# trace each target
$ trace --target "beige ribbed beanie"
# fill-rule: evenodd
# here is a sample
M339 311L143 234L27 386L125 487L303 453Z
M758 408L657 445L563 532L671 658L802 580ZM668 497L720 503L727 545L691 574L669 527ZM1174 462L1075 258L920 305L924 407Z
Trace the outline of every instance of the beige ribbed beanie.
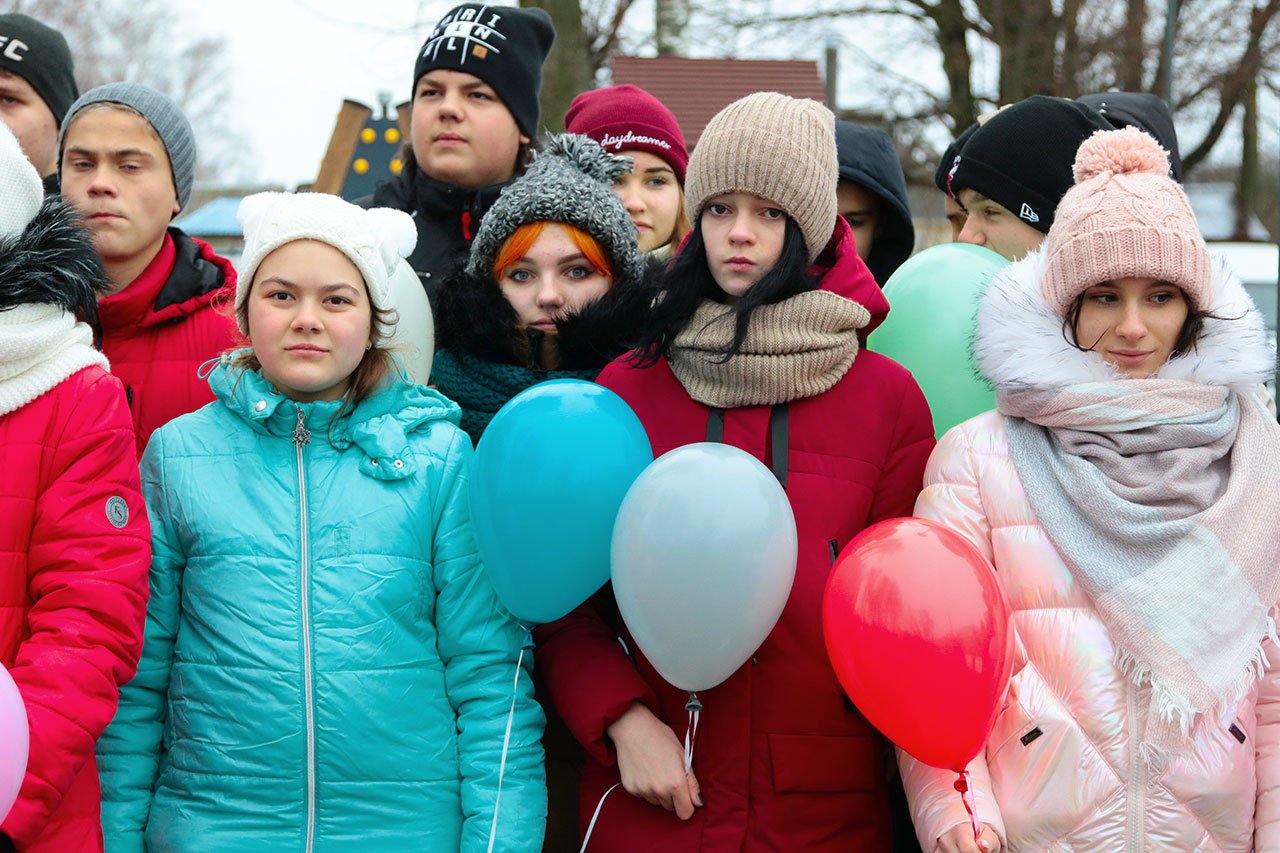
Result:
M833 113L814 100L793 98L774 92L762 92L749 95L725 107L707 124L689 160L685 190L685 207L690 221L696 223L704 207L712 197L731 192L746 192L774 202L794 219L801 229L810 261L815 259L833 236L838 207L836 191L838 172Z

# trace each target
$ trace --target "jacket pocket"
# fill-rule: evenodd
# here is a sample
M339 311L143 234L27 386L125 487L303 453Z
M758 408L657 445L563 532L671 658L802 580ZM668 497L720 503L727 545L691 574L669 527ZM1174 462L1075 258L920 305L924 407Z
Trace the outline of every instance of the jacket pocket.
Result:
M778 793L829 793L876 790L883 786L885 762L883 748L875 738L810 735L768 734L774 791Z

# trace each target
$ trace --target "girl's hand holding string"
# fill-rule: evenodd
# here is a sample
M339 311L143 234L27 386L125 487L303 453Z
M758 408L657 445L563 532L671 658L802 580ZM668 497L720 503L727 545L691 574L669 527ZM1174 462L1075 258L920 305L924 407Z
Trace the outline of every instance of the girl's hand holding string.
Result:
M609 726L607 733L615 745L622 786L630 794L674 812L682 820L688 820L702 803L698 782L693 772L684 770L684 747L671 728L658 719L649 709L636 702L619 719Z

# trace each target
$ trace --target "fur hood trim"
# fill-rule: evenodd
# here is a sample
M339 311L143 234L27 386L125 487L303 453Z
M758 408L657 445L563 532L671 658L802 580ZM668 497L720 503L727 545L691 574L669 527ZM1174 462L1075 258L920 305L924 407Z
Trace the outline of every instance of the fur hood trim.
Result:
M20 235L12 239L0 239L0 312L22 305L40 304L56 306L90 322L95 321L98 296L109 289L109 282L87 231L82 227L78 216L68 204L54 197L47 197L34 218Z
M1047 252L1042 248L997 273L979 301L973 341L974 362L982 376L997 389L1050 388L1086 382L1109 382L1123 377L1097 353L1078 350L1064 335L1063 318L1050 308L1041 290L1047 266ZM1273 377L1276 365L1275 352L1263 318L1239 280L1221 257L1212 261L1208 314L1199 340L1190 352L1171 358L1152 378L1195 382L1250 392Z

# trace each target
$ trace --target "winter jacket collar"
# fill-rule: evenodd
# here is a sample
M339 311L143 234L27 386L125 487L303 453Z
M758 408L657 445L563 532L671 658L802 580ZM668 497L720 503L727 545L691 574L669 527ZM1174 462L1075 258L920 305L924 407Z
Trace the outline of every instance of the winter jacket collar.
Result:
M223 288L235 288L235 270L229 261L217 255L208 244L189 237L179 229L170 227L157 255L136 279L120 291L99 301L99 321L104 331L128 334L130 329L151 327L185 317L210 304Z
M482 218L501 193L511 182L507 182L470 188L435 180L419 169L404 170L396 180L384 182L378 186L373 195L373 206L394 208L407 211L416 217L424 216L436 220L452 219L458 223L459 235L469 242L473 238Z
M982 375L997 388L1050 388L1086 382L1109 382L1120 376L1098 353L1078 350L1064 333L1062 318L1049 307L1041 288L1047 264L1047 254L1044 247L998 272L979 302L973 345L975 361ZM1246 393L1272 378L1276 357L1263 319L1238 279L1222 259L1214 259L1209 310L1200 338L1192 352L1172 358L1152 378L1189 381L1228 387Z
M409 382L403 369L384 383L383 387L360 403L341 412L342 400L297 403L277 391L258 371L243 369L233 364L235 357L246 350L222 355L210 370L208 380L216 397L255 431L262 434L291 439L300 422L310 434L312 443L322 439L340 451L356 445L365 457L361 464L362 472L376 479L390 480L406 478L416 471L416 463L410 450L408 435L431 422L444 420L456 425L461 417L459 407L437 392Z
M819 289L831 292L857 303L867 309L871 316L870 322L860 330L859 337L864 339L882 323L890 310L890 305L865 263L857 254L852 232L847 222L841 218L837 218L832 240L816 260L809 273L820 278Z
M873 248L866 262L878 284L882 286L899 266L912 254L915 241L915 233L908 206L905 177L890 137L880 129L838 121L836 135L840 180L853 182L867 189L880 200L881 206Z

